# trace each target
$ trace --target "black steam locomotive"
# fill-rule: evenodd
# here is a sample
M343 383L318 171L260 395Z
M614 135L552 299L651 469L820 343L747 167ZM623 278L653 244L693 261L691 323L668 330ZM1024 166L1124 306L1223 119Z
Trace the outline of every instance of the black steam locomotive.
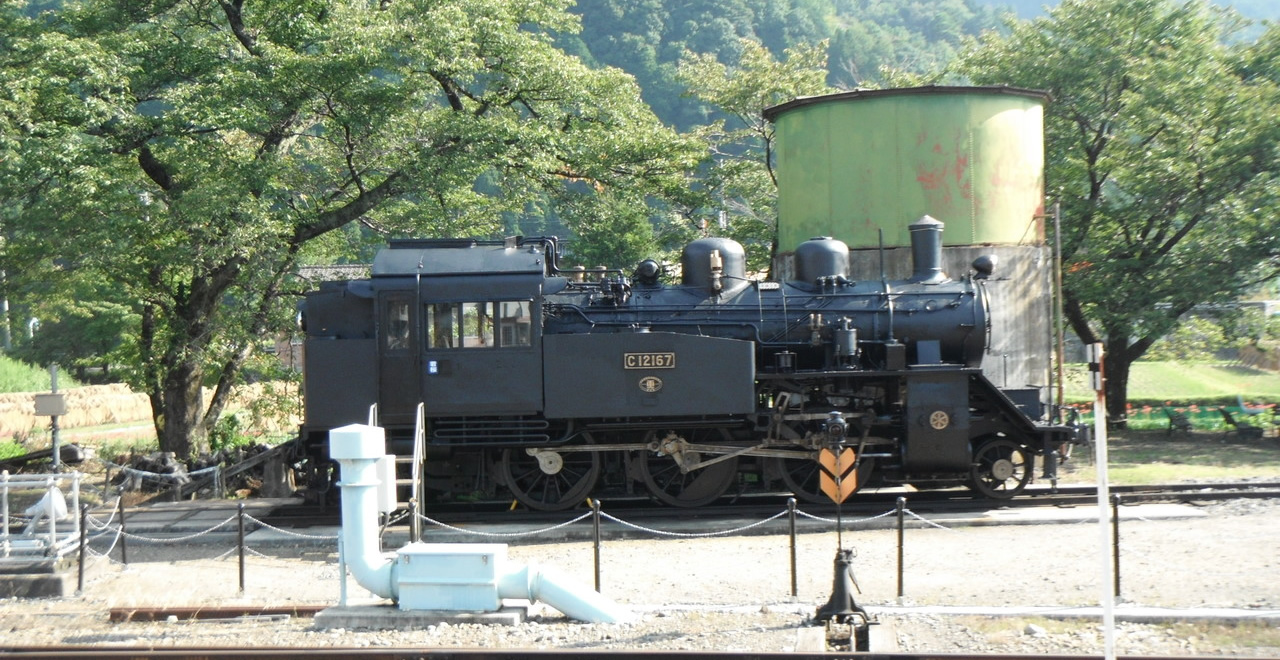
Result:
M322 465L329 429L369 419L386 428L394 453L411 457L416 439L425 450L418 464L427 496L435 500L514 499L533 509L554 510L576 506L589 496L647 495L672 506L701 506L729 493L790 491L807 500L823 500L816 457L826 447L854 449L856 484L967 485L982 496L1007 499L1022 491L1032 477L1036 456L1044 456L1045 477L1055 478L1057 449L1078 433L1072 426L1046 423L1038 390L1002 391L979 370L988 337L987 260L975 261L974 272L954 281L940 269L942 223L927 217L911 226L914 275L905 281L850 281L848 248L838 240L815 238L796 249L794 278L784 282L748 279L742 246L725 238L703 238L685 247L679 285L664 284L661 264L647 259L631 273L561 269L556 238L396 241L376 255L370 279L326 283L304 301L306 410L301 439Z

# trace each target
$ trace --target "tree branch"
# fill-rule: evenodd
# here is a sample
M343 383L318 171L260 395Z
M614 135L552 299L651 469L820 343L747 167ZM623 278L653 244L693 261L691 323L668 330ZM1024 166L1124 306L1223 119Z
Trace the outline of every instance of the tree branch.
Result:
M291 245L298 245L354 221L383 202L401 193L399 183L402 177L402 173L397 172L390 175L375 187L361 193L349 203L339 208L320 214L314 221L297 227L291 240Z
M144 144L138 150L137 160L144 173L163 190L168 191L172 189L174 185L173 179L167 168L159 160L155 158L149 147Z
M247 30L243 21L242 10L243 0L219 0L219 4L227 17L229 26L240 44L251 54L258 58L262 54L256 43L256 37Z

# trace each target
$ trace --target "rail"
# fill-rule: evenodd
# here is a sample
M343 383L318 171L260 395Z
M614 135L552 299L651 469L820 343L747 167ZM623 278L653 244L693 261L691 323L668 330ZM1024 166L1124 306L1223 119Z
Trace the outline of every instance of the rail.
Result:
M713 660L751 658L786 660L826 660L852 656L820 652L758 652L752 653L712 651L663 651L659 654L649 650L552 649L469 649L345 648L323 647L300 648L258 647L197 647L134 649L93 649L76 646L61 647L15 648L6 650L5 657L14 660L32 660L50 658L62 660L98 660L143 658L185 660L242 660L248 658L271 658L275 660L417 660L431 659L450 660L598 660L602 658L614 660L652 659L656 656L666 660ZM1027 655L971 654L948 654L944 656L948 660L1023 660ZM934 660L940 656L935 653L878 653L871 657L883 660ZM1038 660L1080 660L1087 655L1035 655ZM1171 660L1176 657L1186 660L1186 656L1166 656ZM1160 656L1149 656L1149 660L1161 660Z

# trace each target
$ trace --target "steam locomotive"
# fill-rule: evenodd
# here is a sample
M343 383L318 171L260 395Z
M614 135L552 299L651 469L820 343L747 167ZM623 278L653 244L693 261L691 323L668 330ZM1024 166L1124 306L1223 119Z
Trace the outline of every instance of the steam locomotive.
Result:
M376 256L369 279L325 283L300 305L305 328L305 419L300 437L317 464L324 465L328 430L365 419L387 428L388 447L421 476L418 496L438 501L513 498L531 509L560 511L590 497L646 496L671 506L697 507L729 494L790 491L803 500L824 501L818 456L823 449L853 450L853 485L967 486L981 496L1008 499L1025 489L1041 456L1046 478L1056 478L1058 449L1079 439L1079 427L1049 422L1037 389L1004 390L993 385L980 370L990 331L985 283L995 260L978 258L966 275L954 280L941 270L942 223L927 216L910 226L914 274L906 280L852 281L848 275L850 252L842 241L816 237L795 251L795 276L784 282L749 279L742 245L725 238L697 239L682 250L678 284L666 284L662 264L645 259L633 271L562 269L557 238L396 240Z

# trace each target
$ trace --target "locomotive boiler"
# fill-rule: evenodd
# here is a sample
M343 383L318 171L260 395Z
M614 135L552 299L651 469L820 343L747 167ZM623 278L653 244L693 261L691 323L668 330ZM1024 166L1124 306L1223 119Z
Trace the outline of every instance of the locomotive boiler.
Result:
M1074 439L1075 428L1047 422L1038 391L998 389L980 371L991 328L985 283L992 260L976 259L970 272L953 280L941 268L942 223L926 216L910 226L914 272L905 280L852 280L846 244L826 237L806 241L795 250L795 276L787 282L748 278L743 248L731 239L703 238L684 248L677 283L666 283L663 265L647 259L629 273L618 270L576 271L562 267L556 238L404 240L379 251L368 279L325 283L304 301L306 411L301 437L318 464L325 463L325 436L330 428L370 419L387 429L389 447L423 477L419 496L438 501L513 498L532 509L559 510L595 497L647 496L673 506L701 506L728 494L789 491L806 500L821 500L817 453L833 446L854 449L856 485L966 486L985 497L1008 498L1024 490L1041 455L1047 478L1055 477L1057 447Z

